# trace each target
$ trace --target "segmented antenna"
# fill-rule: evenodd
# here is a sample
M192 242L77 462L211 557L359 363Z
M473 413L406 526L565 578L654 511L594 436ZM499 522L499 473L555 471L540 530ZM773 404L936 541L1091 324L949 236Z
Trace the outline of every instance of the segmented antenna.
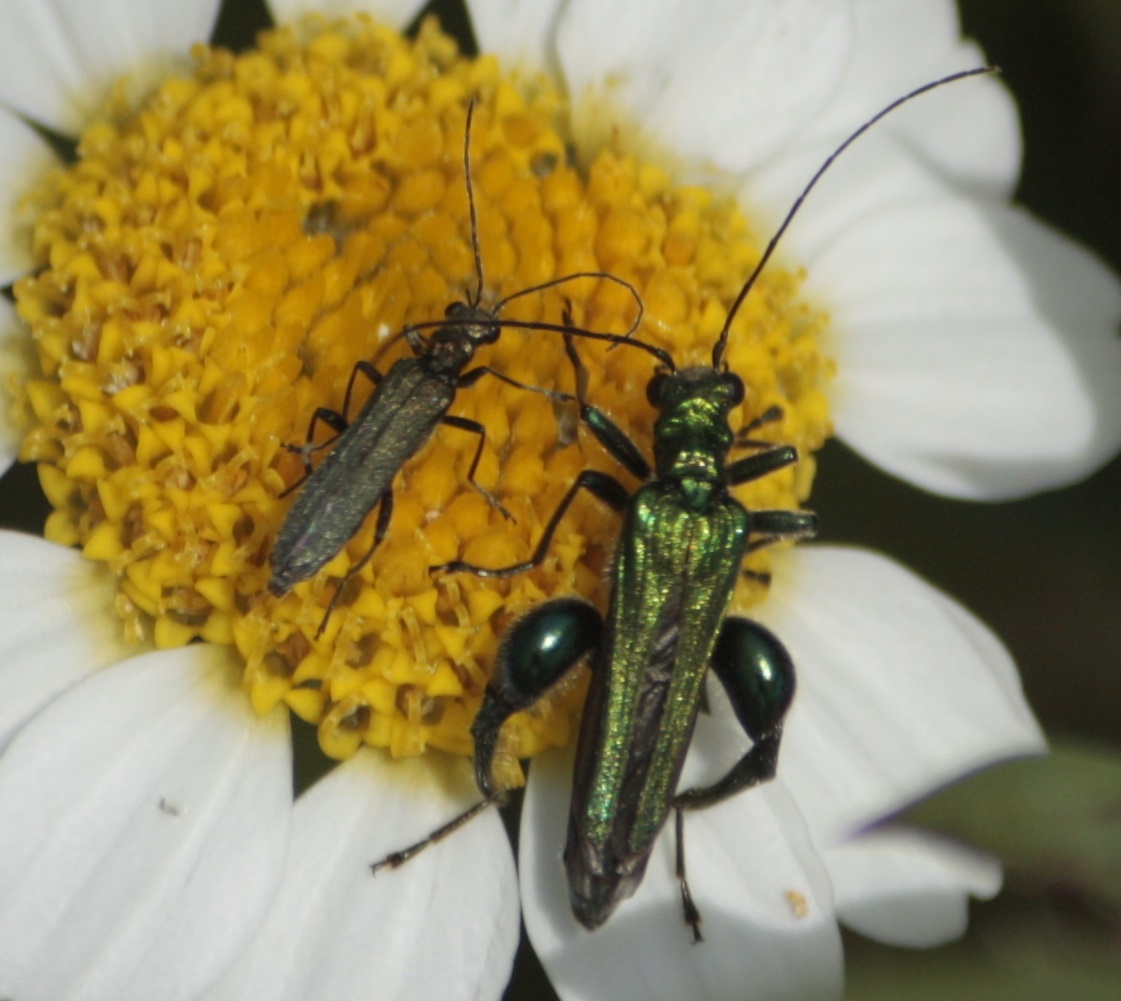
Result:
M929 91L965 78L1000 73L999 67L979 67L949 75L921 86L894 100L860 126L839 145L816 171L793 204L780 225L768 243L760 260L741 289L728 314L716 344L713 349L712 366L719 369L726 348L731 325L741 306L792 220L813 188L837 158L857 139L874 125L904 104Z
M476 294L471 298L470 305L474 307L479 305L482 299L484 281L481 251L478 233L477 216L470 163L470 140L476 100L473 96L469 102L466 115L464 151L464 170L468 202L471 238L477 281ZM506 304L517 298L549 289L576 279L585 278L596 278L611 281L621 285L631 293L637 304L637 315L630 328L624 337L628 337L639 328L644 312L644 303L632 284L612 274L599 271L586 271L562 276L518 291L497 302L492 308L493 313L498 314Z
M469 213L471 239L477 280L476 293L469 303L473 307L478 306L482 299L484 282L482 258L478 232L476 208L473 193L473 186L470 163L470 140L476 100L472 97L467 107L463 158Z
M663 366L673 371L673 363L668 353L657 347L631 337L640 327L644 313L644 305L638 291L630 282L608 272L589 271L574 273L549 280L514 293L498 301L489 311L494 317L512 300L578 279L599 279L617 284L630 293L637 307L636 316L626 334L618 335L594 332L551 323L507 320L502 322L505 327L565 333L569 331L585 338L607 341L613 344L625 343L636 346L650 354ZM476 292L468 297L468 305L474 308L481 304L484 287L484 276L470 159L470 143L476 100L473 96L467 106L464 144L463 163L468 202L471 242L477 280ZM394 343L419 331L430 329L442 329L461 325L463 321L456 317L410 324L383 343L379 348L375 361Z

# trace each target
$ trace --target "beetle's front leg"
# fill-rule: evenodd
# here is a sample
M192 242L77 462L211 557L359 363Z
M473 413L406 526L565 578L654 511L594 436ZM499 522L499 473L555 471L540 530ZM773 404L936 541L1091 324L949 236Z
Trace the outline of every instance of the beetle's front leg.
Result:
M502 724L514 713L530 707L588 652L598 646L603 628L602 619L593 606L580 599L566 597L550 601L533 609L516 622L506 633L496 655L494 674L486 689L483 702L471 729L475 742L475 767L477 784L483 795L489 799L495 796L492 765Z
M428 567L431 572L468 572L480 577L504 579L534 569L543 562L554 534L562 518L578 492L582 489L586 489L618 511L623 511L630 498L623 486L608 474L592 469L584 469L562 500L547 524L536 548L529 560L503 568L485 568L459 560Z

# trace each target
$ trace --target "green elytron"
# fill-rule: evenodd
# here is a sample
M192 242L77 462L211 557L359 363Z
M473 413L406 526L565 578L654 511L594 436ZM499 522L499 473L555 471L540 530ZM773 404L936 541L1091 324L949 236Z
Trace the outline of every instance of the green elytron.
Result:
M591 650L592 680L578 742L565 860L574 915L588 928L599 927L641 881L653 844L671 812L708 805L774 776L784 715L794 692L793 666L782 644L757 622L725 615L746 553L778 539L809 538L817 527L813 513L783 510L750 512L729 493L730 487L759 478L797 461L792 446L764 446L730 430L727 415L743 400L743 381L721 368L724 340L714 353L713 366L658 372L647 390L659 413L654 429L655 461L653 471L636 447L607 416L584 401L585 373L569 337L566 344L577 371L577 393L583 420L603 445L644 484L632 497L611 475L589 470L580 475L551 520L531 561L495 571L455 561L440 569L500 577L524 571L543 558L556 525L579 490L585 489L624 514L606 619L581 599L559 598L530 611L506 634L475 726L477 783L488 799L496 795L490 772L501 723L514 712L527 708ZM738 717L754 744L717 785L675 793L701 700L701 690L709 665L723 683ZM699 939L699 919L679 865L686 916ZM734 444L765 449L729 465L725 458ZM744 432L778 415L767 413Z

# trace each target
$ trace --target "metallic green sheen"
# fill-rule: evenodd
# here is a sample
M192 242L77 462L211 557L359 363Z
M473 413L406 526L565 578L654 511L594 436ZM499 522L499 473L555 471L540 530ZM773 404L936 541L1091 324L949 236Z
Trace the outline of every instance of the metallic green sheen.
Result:
M605 635L594 672L583 733L595 736L579 748L571 821L582 827L580 852L593 872L638 880L647 855L670 810L699 705L700 691L747 546L752 517L728 492L724 480L724 460L733 438L726 419L733 398L725 376L708 368L679 372L657 404L663 408L655 429L657 478L635 494L621 533Z
M584 810L586 837L595 844L609 840L613 829L626 834L626 844L617 846L623 855L646 853L666 820L695 721L701 687L746 548L750 519L746 510L729 496L713 502L704 513L690 509L674 487L656 483L643 489L637 496L617 554L616 587L607 625L606 670L597 674L606 684L604 719L594 757L589 800ZM642 787L634 807L620 795L625 781ZM621 816L634 812L631 824L619 824Z

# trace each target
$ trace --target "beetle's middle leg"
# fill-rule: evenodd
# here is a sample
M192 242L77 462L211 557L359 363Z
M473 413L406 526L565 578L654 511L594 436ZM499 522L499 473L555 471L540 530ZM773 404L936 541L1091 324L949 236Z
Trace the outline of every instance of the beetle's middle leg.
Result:
M311 418L304 444L298 445L284 442L283 447L288 451L300 456L304 466L304 474L278 495L281 499L297 489L312 475L313 469L311 458L313 454L333 444L349 425L344 416L337 411L324 407L319 407L314 412ZM315 430L320 422L326 423L336 434L319 444L314 443Z
M497 510L509 521L516 521L510 513L493 494L475 480L475 474L481 458L486 438L486 428L480 423L468 418L446 415L441 418L441 422L454 427L477 434L479 438L475 453L468 472L468 481L487 501L491 506Z
M584 469L564 497L548 522L533 554L528 560L504 568L488 568L458 560L429 567L430 572L468 572L481 577L502 579L532 570L543 562L554 534L565 512L581 489L587 490L616 510L622 511L630 498L623 486L610 475L596 470Z
M358 361L352 370L345 394L342 412L325 407L317 408L310 421L304 444L299 446L288 443L283 444L285 449L301 456L305 469L304 474L295 482L284 490L279 496L283 498L301 486L313 472L311 460L312 454L330 446L349 426L348 417L354 385L358 372L364 373L376 387L383 379L382 373L368 361ZM315 431L319 422L326 423L336 434L320 444L314 444Z

